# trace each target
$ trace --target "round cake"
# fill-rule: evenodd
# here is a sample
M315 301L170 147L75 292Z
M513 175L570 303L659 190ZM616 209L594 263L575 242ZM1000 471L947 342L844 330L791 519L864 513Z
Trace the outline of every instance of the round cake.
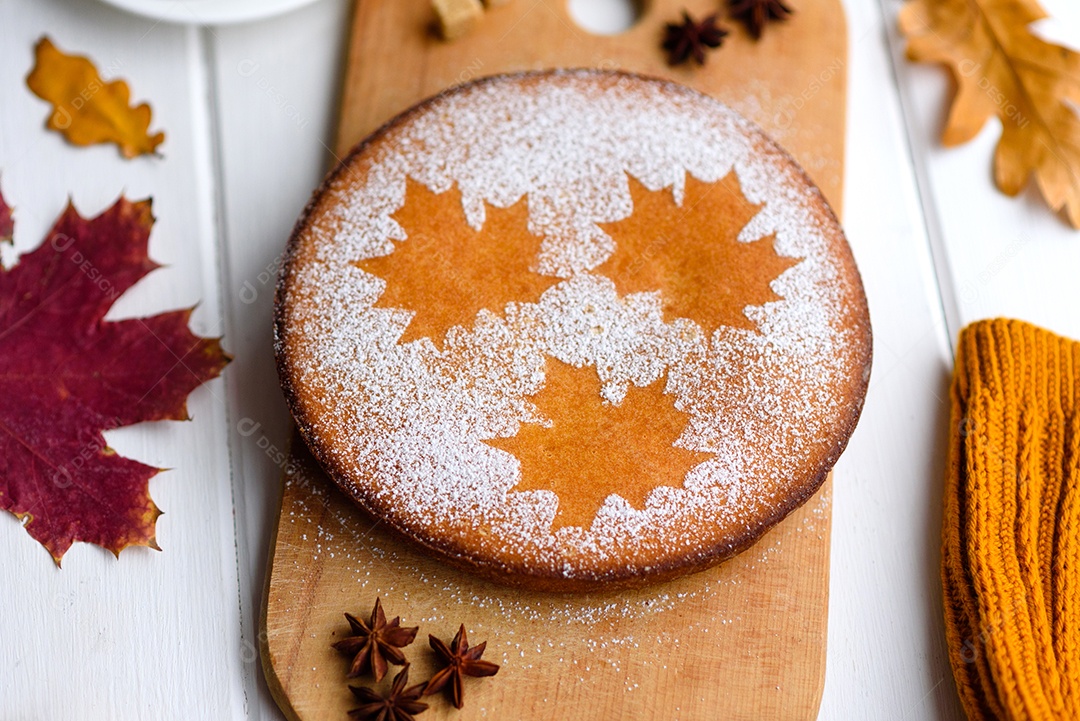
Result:
M819 191L789 156L752 124L706 95L672 83L617 72L551 71L491 77L448 91L405 112L364 141L328 176L299 221L288 247L276 298L275 343L280 378L299 430L324 469L355 502L404 536L458 566L508 584L547 590L584 590L651 583L710 566L746 548L814 493L838 458L857 422L870 374L871 330L860 277L838 221Z

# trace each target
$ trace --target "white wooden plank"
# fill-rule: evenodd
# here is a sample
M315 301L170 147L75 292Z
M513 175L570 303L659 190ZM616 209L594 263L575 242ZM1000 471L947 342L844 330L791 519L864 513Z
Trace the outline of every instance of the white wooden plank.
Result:
M848 135L844 223L866 286L874 332L874 369L862 419L836 470L828 659L821 719L962 719L945 654L938 573L938 537L944 431L947 415L944 388L951 363L944 328L944 319L913 177L880 14L873 2L847 2L850 44Z
M279 508L279 481L291 425L278 385L271 344L273 294L280 257L293 224L333 159L330 149L351 3L347 0L328 0L280 18L243 26L211 28L206 30L213 57L222 196L227 334L237 355L229 388L230 440L233 449L237 513L240 520L244 648L242 674L261 691L251 699L251 718L281 718L280 713L266 690L256 652L258 627L270 539Z
M946 72L937 66L911 64L898 57L897 68L909 113L911 142L926 172L926 200L936 208L943 280L955 288L959 325L983 318L1002 316L1021 318L1072 337L1080 337L1080 315L1075 312L1080 291L1074 275L1080 264L1080 234L1048 210L1033 186L1013 200L997 191L992 180L992 157L1002 125L992 119L973 142L956 148L944 148L939 140L953 88ZM1045 36L1080 48L1080 5L1062 0L1046 0L1043 4L1052 17L1036 25ZM895 16L900 4L887 1L888 29L898 49L904 45L896 30Z
M6 580L0 591L0 695L5 719L67 718L74 707L85 717L117 719L231 718L243 714L243 689L237 674L237 587L223 383L217 380L194 393L188 406L195 422L147 424L107 434L116 451L151 464L174 468L151 481L151 494L165 512L157 524L162 554L144 549L125 550L118 561L102 549L78 543L65 557L63 570L56 570L46 552L7 514L0 515L0 572ZM208 150L202 129L207 113L197 32L136 19L91 1L11 0L0 3L4 42L0 47L0 167L5 194L16 207L16 246L20 252L35 247L70 195L83 214L97 214L123 190L131 197L153 196L157 224L151 237L150 254L165 265L123 297L109 317L143 315L201 302L192 322L196 332L216 336L221 330ZM26 90L23 80L32 65L32 46L45 31L65 50L91 55L108 74L129 79L135 97L153 102L154 124L167 132L162 159L123 160L112 147L75 148L42 127L49 107Z

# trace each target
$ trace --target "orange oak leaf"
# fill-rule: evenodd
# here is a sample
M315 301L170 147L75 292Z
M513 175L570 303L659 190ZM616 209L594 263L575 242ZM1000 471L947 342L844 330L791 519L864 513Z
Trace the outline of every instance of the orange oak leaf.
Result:
M13 229L14 227L12 215L12 209L5 201L0 192L0 241L4 241L11 242L13 238Z
M160 512L149 496L148 480L161 470L120 456L107 446L102 431L151 420L187 420L186 398L193 389L219 374L229 359L216 339L197 338L188 328L191 308L143 318L105 322L104 317L119 296L157 266L146 254L152 219L150 201L132 203L122 198L95 219L84 219L70 204L38 248L22 256L10 270L0 270L0 507L20 517L28 533L46 548L57 563L75 540L95 543L117 554L130 544L156 547L155 522Z
M607 497L615 493L637 508L642 508L649 493L661 484L680 488L688 471L712 455L675 446L687 423L686 415L674 408L674 397L663 393L663 378L644 388L631 385L619 406L602 400L600 379L594 367L577 367L549 358L546 366L544 387L532 400L551 425L523 424L515 436L488 440L490 445L513 454L521 463L521 480L513 490L550 490L558 496L559 504L552 530L568 526L588 527Z
M746 201L734 172L714 183L704 183L687 174L683 202L678 206L671 188L653 192L628 175L633 211L628 218L602 226L616 242L615 253L594 272L610 277L620 294L659 291L666 316L692 319L709 332L722 325L756 330L744 308L782 299L769 286L783 272L800 261L776 254L773 235L749 243L737 240L740 232L762 207Z
M60 51L46 36L35 47L36 63L26 81L28 86L35 94L52 104L53 109L47 121L47 128L60 132L73 144L82 146L111 142L116 144L126 158L154 153L165 138L161 131L150 136L148 129L151 118L151 109L146 103L131 108L129 86L121 80L104 82L93 63L87 57L68 55Z
M386 289L375 307L407 309L415 313L401 338L401 343L426 337L439 344L452 326L471 326L481 308L500 314L510 301L534 301L559 279L542 276L533 271L542 239L529 233L527 200L523 198L508 208L486 206L486 219L479 231L466 223L459 189L455 186L442 193L432 193L424 184L408 179L405 205L393 216L407 234L406 240L396 243L393 253L356 262L358 268L386 280Z
M994 169L998 189L1015 197L1033 177L1048 205L1055 211L1063 211L1073 227L1080 227L1080 117L1075 106L1080 103L1080 53L1042 40L1033 34L1028 25L1047 16L1035 0L909 0L900 11L899 26L908 39L907 54L910 60L944 64L951 72L957 86L941 141L948 147L964 143L976 136L990 117L997 116L1004 127L995 152Z

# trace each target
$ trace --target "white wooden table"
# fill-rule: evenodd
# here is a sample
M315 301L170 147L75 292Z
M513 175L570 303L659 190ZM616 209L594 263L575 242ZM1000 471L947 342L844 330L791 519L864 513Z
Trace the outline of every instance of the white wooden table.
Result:
M4 195L17 208L16 250L35 248L70 196L83 214L98 214L123 190L131 197L154 196L153 258L166 265L119 300L110 318L143 315L200 302L192 323L201 335L222 335L236 359L222 378L193 393L189 406L195 422L145 424L107 434L110 444L122 454L172 470L151 481L151 494L166 513L157 523L162 553L136 548L115 559L100 548L77 543L59 571L13 516L0 513L0 719L280 719L261 677L256 638L269 539L279 493L277 455L287 444L289 421L278 387L271 350L272 289L278 258L292 224L332 158L329 148L348 18L348 0L325 0L286 16L243 26L195 28L161 24L120 13L92 0L0 0L0 170ZM993 122L970 146L946 151L937 142L949 85L942 71L902 62L894 23L900 0L848 0L850 93L845 225L867 287L875 335L875 365L864 415L836 474L827 680L821 719L961 719L943 643L937 551L952 340L963 323L994 315L1016 316L1080 338L1080 236L1046 211L1032 191L1012 201L993 190L989 162L999 127ZM122 160L111 146L76 150L42 127L48 108L23 86L37 38L46 32L65 50L88 54L154 105L154 125L168 132L162 159ZM1080 6L1065 0L1044 2L1053 16L1039 30L1061 42L1080 42Z

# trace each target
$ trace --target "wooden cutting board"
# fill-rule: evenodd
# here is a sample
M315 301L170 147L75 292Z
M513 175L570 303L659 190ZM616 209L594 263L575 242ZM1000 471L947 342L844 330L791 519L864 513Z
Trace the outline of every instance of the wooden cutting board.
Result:
M832 482L741 556L709 571L651 588L607 594L557 595L506 589L452 570L412 549L357 509L328 480L296 439L287 469L267 584L262 659L271 692L290 719L343 719L356 704L345 683L346 660L330 648L349 629L341 613L367 616L377 595L391 614L422 628L417 643L407 649L415 684L434 670L425 634L450 638L463 622L473 642L488 641L485 657L503 665L497 678L466 681L466 706L461 712L437 698L423 719L495 719L502 721L626 719L645 720L805 721L816 717L824 681ZM395 114L450 85L493 73L551 67L592 67L627 70L671 78L719 98L762 126L795 156L839 211L842 187L846 93L846 28L839 0L794 0L796 15L786 24L771 24L760 43L752 42L741 27L726 21L732 33L704 67L668 68L658 47L663 23L678 18L684 6L698 18L718 8L715 1L650 0L635 27L617 36L595 36L578 27L565 10L565 0L517 0L489 11L473 34L448 44L434 37L428 0L357 0L335 152L340 155Z

